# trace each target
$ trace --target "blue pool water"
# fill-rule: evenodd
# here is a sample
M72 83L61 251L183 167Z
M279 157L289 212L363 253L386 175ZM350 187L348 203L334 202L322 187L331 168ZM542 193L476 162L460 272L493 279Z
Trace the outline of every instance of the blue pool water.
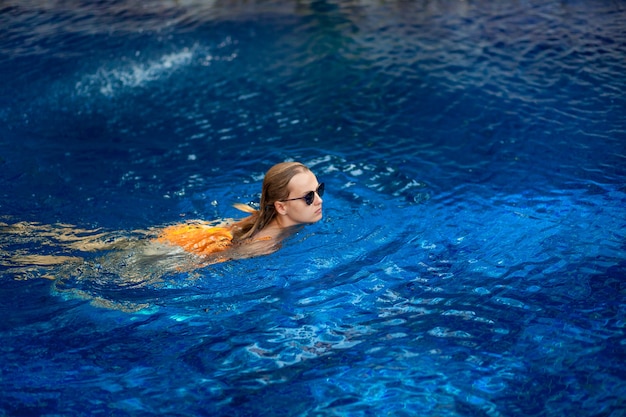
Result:
M626 238L626 7L619 1L340 1L161 1L5 2L0 5L0 307L0 415L353 416L626 416ZM172 272L147 264L130 271L122 251L84 251L69 243L96 236L108 241L186 219L219 219L239 216L232 203L257 202L264 171L283 159L304 161L326 185L324 220L301 231L270 256L215 265L188 272Z

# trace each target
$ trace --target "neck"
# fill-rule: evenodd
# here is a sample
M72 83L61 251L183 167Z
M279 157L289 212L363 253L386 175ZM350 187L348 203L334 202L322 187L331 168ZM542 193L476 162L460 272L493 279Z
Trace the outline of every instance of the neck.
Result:
M257 233L257 237L261 238L263 237L267 237L281 240L286 237L298 231L303 225L288 224L284 224L278 216L265 227Z

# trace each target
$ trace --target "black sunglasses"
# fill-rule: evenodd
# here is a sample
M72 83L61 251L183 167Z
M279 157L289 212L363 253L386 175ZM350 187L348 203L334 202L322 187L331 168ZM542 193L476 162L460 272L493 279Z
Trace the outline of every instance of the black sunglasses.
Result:
M306 204L309 205L313 204L315 197L315 193L316 193L321 197L323 196L324 192L324 183L320 183L316 191L312 191L308 192L305 196L301 197L283 200L278 200L281 202L292 201L297 200L304 199Z

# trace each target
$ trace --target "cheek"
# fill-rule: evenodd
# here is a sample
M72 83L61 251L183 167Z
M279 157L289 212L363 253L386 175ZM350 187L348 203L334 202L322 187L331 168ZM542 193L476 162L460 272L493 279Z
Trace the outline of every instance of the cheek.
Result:
M294 214L294 216L297 218L301 218L299 219L305 218L310 215L310 213L308 209L308 206L298 209Z
M302 223L306 223L306 222L310 221L311 217L315 216L315 209L311 206L303 206L289 212L290 217L295 221Z

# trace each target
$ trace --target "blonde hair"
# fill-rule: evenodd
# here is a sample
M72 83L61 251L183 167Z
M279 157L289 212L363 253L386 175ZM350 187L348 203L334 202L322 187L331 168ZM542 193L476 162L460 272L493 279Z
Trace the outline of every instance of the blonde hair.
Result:
M259 210L255 210L249 206L241 204L236 204L235 207L243 211L251 213L251 215L239 221L232 225L233 242L238 242L252 237L259 232L265 227L276 217L277 213L274 204L277 201L287 199L289 195L288 183L296 174L310 171L304 164L297 162L283 162L275 165L269 169L265 175L263 183Z

